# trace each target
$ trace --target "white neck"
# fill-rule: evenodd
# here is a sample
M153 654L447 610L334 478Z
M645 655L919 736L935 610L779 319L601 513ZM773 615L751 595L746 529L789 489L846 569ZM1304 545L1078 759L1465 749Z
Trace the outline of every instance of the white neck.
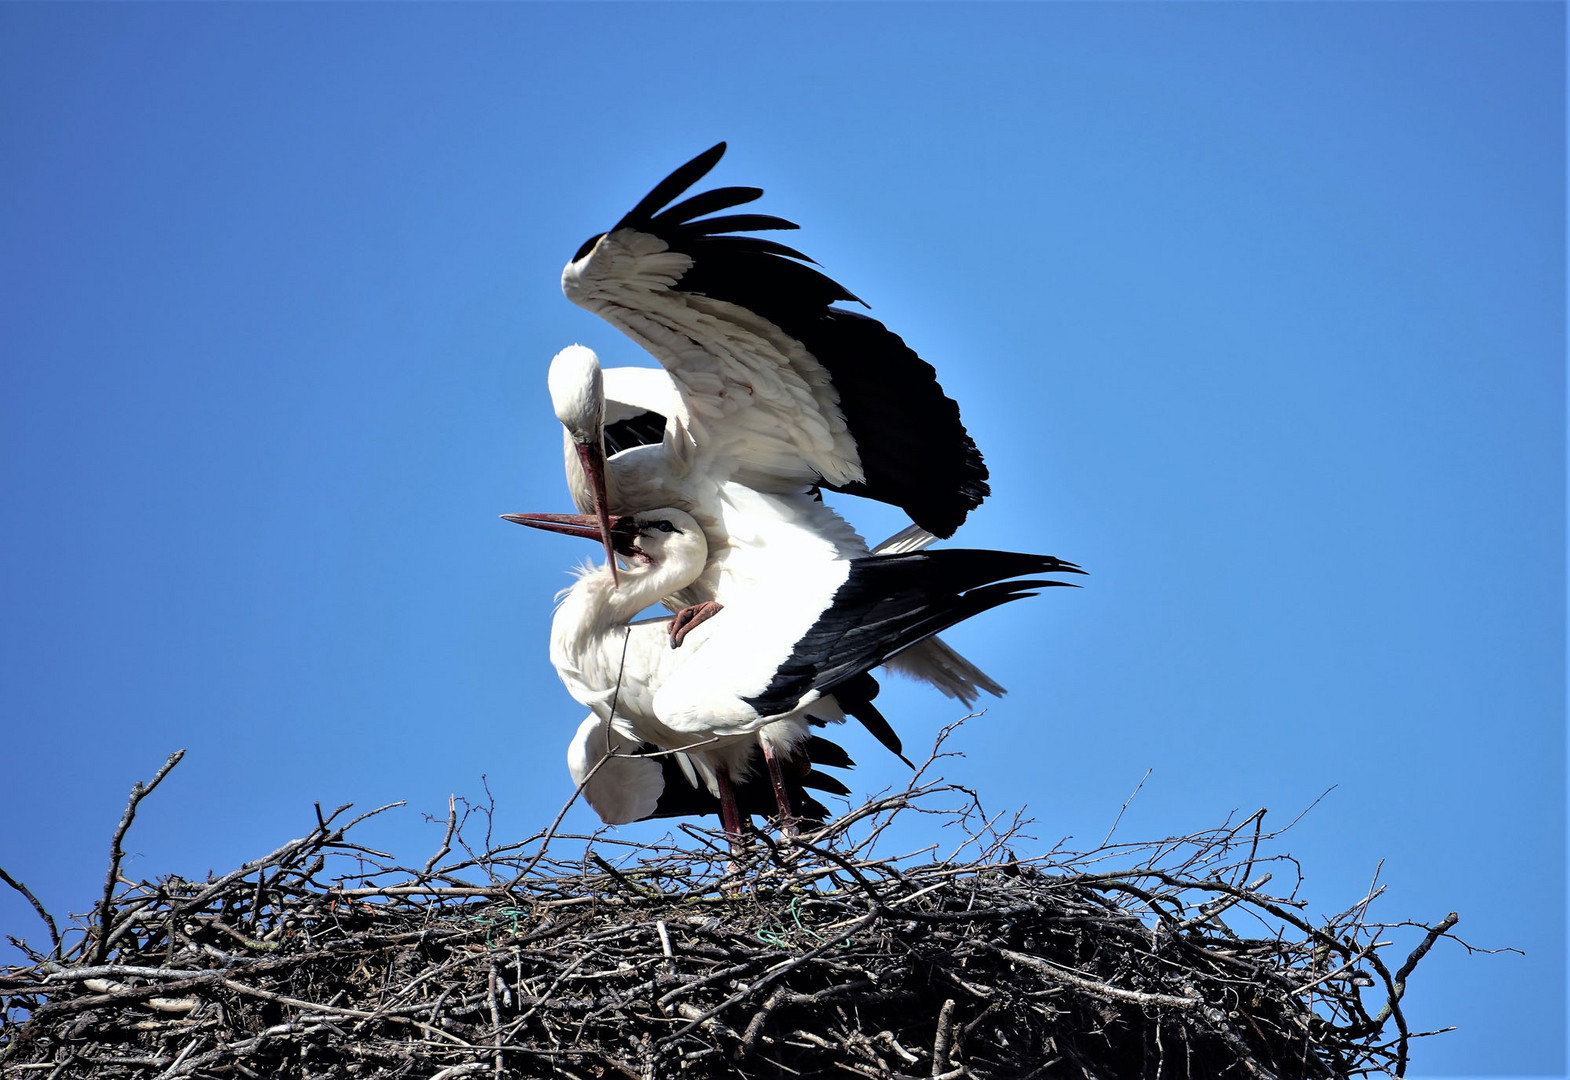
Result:
M630 568L619 571L619 584L613 581L609 568L603 566L584 574L563 599L553 622L553 638L568 649L580 648L629 622L641 611L691 584L702 572L707 552L700 532L693 526L692 535L683 542L665 542L653 563L638 561Z

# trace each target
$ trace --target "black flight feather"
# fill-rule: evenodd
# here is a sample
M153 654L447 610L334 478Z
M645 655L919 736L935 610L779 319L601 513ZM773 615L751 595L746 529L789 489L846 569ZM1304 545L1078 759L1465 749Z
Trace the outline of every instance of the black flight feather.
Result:
M909 766L914 768L913 763L902 753L902 740L878 709L869 701L861 701L848 706L841 705L848 714L852 716L888 749Z
M795 814L808 821L819 822L829 819L829 810L805 792L808 788L837 795L849 795L849 788L834 776L818 771L815 766L850 768L855 764L843 748L831 740L813 735L799 746L795 757L785 763L786 786ZM663 773L664 789L650 818L719 814L719 800L704 787L691 785L672 754L666 753L657 757ZM761 761L761 750L755 750L753 771L733 783L740 812L745 815L776 816L777 810L772 784ZM652 754L659 750L651 744L642 743L633 753Z
M722 141L679 167L657 185L626 215L617 224L614 228L635 227L647 223L655 212L694 184L710 171L723 155L726 149L726 143Z
M800 779L803 787L836 795L847 796L851 793L849 787L835 777L813 769Z
M842 681L836 688L835 696L842 710L862 724L864 728L888 749L913 769L913 764L903 755L901 739L878 709L871 703L881 688L870 672L863 672Z
M762 693L745 700L764 717L792 711L807 692L834 693L843 708L878 735L875 725L854 710L852 704L865 695L860 679L895 653L980 612L1066 582L1037 579L1013 580L1030 573L1083 573L1078 566L1049 556L969 549L950 549L893 555L872 555L853 560L847 577L824 612L803 635Z
M855 763L845 750L833 741L815 735L809 737L806 743L806 754L813 764L845 769L853 768Z
M763 190L755 187L728 186L714 189L692 196L661 211L650 220L661 228L683 224L701 216L754 201L763 195Z
M778 242L765 238L742 236L727 236L724 240L737 252L748 252L764 255L775 255L808 263L814 262L809 257L793 248ZM863 302L847 293L848 299L858 303Z
M657 445L663 441L667 418L655 411L649 410L603 426L603 435L606 456L611 456L623 450L642 445Z
M685 228L697 235L709 236L718 234L759 230L792 230L799 229L798 225L785 219L770 215L760 214L734 214L707 218L689 223Z

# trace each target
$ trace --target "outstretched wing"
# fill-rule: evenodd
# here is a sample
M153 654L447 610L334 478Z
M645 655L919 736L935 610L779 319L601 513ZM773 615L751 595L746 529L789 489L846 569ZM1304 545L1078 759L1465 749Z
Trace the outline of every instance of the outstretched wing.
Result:
M722 142L671 173L609 231L588 240L562 273L567 298L611 322L650 352L672 375L687 410L686 426L699 461L720 480L733 479L767 491L815 483L900 506L924 529L947 538L989 492L986 465L960 420L958 406L939 386L933 368L878 321L835 304L860 301L795 250L768 239L736 233L797 228L776 216L749 213L715 214L758 199L759 188L723 186L676 201L716 164L726 149Z
M655 692L654 708L663 723L679 731L740 734L845 690L840 706L868 726L896 752L900 744L872 710L859 710L877 689L864 675L896 654L973 615L1065 582L1023 575L1083 572L1075 565L1050 556L983 550L948 549L892 555L872 555L834 564L838 577L792 571L780 574L778 588L753 588L691 634L682 649L691 651Z
M1071 585L1064 581L1030 578L1019 580L1023 574L1083 573L1077 565L1048 556L985 550L949 549L896 555L875 555L852 561L849 573L828 607L796 642L789 657L779 664L765 690L744 700L762 716L778 715L795 709L809 695L822 695L859 678L900 651L970 617L1007 602L1033 595L1041 588Z

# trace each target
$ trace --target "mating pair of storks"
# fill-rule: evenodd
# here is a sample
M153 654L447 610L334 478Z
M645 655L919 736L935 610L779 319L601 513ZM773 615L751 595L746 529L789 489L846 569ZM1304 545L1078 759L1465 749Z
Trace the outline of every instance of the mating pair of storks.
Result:
M578 514L515 514L507 520L595 540L604 547L605 566L585 570L565 593L552 624L551 659L572 696L591 710L569 747L569 768L591 805L607 823L718 810L733 845L739 844L744 814L771 813L790 836L798 818L825 814L803 787L848 793L812 764L848 767L849 756L811 730L853 716L898 755L901 741L874 706L874 667L896 668L967 704L1001 688L934 635L958 621L1062 581L1025 576L1079 570L1049 555L927 547L951 535L990 492L983 459L929 365L877 320L835 304L860 301L791 247L749 233L798 227L776 216L723 212L761 197L758 188L720 187L682 198L722 157L723 142L672 172L611 229L588 240L563 270L567 298L611 322L650 353L661 368L601 368L593 351L575 344L555 356L547 378L554 409L565 430L567 479ZM901 507L914 524L874 550L821 498L823 488ZM675 613L666 619L636 619L657 602Z

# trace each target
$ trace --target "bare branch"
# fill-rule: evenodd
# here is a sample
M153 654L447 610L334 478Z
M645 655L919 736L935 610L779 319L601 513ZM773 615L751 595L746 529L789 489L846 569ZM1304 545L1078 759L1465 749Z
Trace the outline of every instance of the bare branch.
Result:
M184 756L185 749L174 751L146 785L138 781L133 787L126 807L112 840L109 869L106 875L103 896L98 906L97 935L91 963L103 963L109 946L111 907L115 885L119 878L120 863L123 857L122 843L133 821L140 802L155 789Z
M20 881L11 877L4 869L0 867L0 879L26 898L45 923L49 933L52 945L51 956L58 959L61 953L61 941L55 921L34 894Z

